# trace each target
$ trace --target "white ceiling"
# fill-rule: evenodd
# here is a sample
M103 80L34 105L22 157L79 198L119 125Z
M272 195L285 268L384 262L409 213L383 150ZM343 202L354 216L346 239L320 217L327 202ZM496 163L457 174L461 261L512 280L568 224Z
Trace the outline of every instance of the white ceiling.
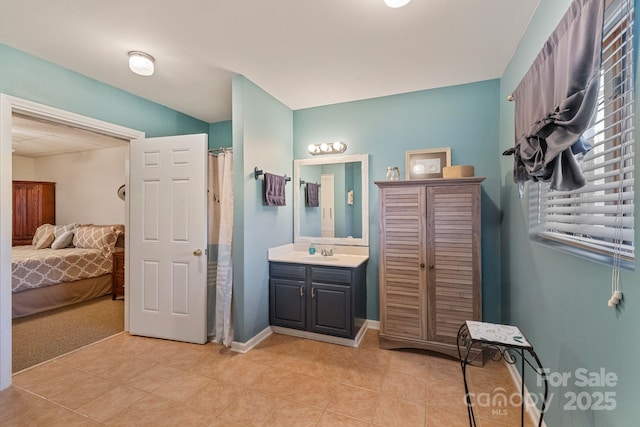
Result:
M12 143L13 155L35 158L46 156L64 154L83 151L104 149L127 145L128 141L122 140L73 127L13 114L12 121Z
M317 106L479 81L501 77L540 0L414 0L404 8L390 9L380 0L118 0L98 1L76 0L0 0L0 42L210 123L231 119L231 78L241 73L293 110ZM156 75L147 78L134 75L127 69L127 53L130 49L144 51L156 57Z

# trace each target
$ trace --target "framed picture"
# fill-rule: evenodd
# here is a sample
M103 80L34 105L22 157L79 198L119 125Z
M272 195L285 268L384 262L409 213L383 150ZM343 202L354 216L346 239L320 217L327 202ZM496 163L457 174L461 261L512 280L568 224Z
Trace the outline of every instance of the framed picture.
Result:
M443 178L442 168L446 166L451 166L451 148L442 148L406 151L406 163L405 167L406 173L406 179L418 179L439 178Z

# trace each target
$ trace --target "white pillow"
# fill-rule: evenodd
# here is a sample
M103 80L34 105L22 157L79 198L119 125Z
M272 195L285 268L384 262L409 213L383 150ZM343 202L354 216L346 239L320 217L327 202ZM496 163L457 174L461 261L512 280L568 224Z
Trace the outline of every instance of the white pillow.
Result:
M54 226L53 232L54 232L55 239L54 244L60 238L67 232L71 232L71 241L67 242L66 246L60 246L62 241L63 242L67 240L65 239L61 241L57 243L55 248L52 242L52 249L58 249L73 245L72 244L73 238L73 234L74 234L78 224L72 223L65 225L58 225Z
M73 231L67 231L56 237L51 246L52 249L58 249L65 248L70 245L73 239L74 234Z
M74 232L77 226L77 224L73 223L72 224L64 225L56 225L54 228L54 234L57 239L59 237L63 234L68 231Z

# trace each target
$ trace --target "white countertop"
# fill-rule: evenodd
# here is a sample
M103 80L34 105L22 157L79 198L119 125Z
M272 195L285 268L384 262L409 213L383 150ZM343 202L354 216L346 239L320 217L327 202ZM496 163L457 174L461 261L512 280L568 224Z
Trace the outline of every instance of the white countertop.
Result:
M315 245L316 251L314 255L309 255L307 244L290 244L268 249L268 261L320 265L354 268L357 267L369 259L368 247L337 246L325 245ZM321 249L333 249L333 256L325 256L321 255Z

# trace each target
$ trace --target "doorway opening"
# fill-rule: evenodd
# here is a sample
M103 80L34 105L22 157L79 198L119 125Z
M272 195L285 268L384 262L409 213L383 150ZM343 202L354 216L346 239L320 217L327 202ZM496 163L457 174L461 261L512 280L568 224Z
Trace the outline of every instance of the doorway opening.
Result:
M124 234L116 240L113 254L108 246L103 251L98 251L93 242L76 246L73 242L64 249L52 237L51 225L58 226L60 240L67 228L86 232L111 225L124 231L125 203L118 196L117 188L124 187L126 159L129 141L21 114L12 113L12 177L13 181L12 280L12 369L14 373L97 341L124 330L124 305L121 286L112 300L113 283L124 284L123 268L113 268L124 264L117 261L124 256Z
M11 271L12 233L4 232L12 229L12 194L13 168L12 164L13 138L13 117L24 117L42 122L50 122L83 132L88 132L128 142L145 136L143 132L130 129L62 110L3 94L0 95L0 228L3 232L0 238L0 390L11 385L12 365L12 279ZM124 201L124 224L127 231L129 220L129 211L128 200ZM124 167L125 173L125 186L129 185L129 163L127 150ZM124 311L124 329L128 329L128 300L125 294ZM128 237L125 232L125 255L128 251ZM125 293L127 290L128 278L125 273Z

